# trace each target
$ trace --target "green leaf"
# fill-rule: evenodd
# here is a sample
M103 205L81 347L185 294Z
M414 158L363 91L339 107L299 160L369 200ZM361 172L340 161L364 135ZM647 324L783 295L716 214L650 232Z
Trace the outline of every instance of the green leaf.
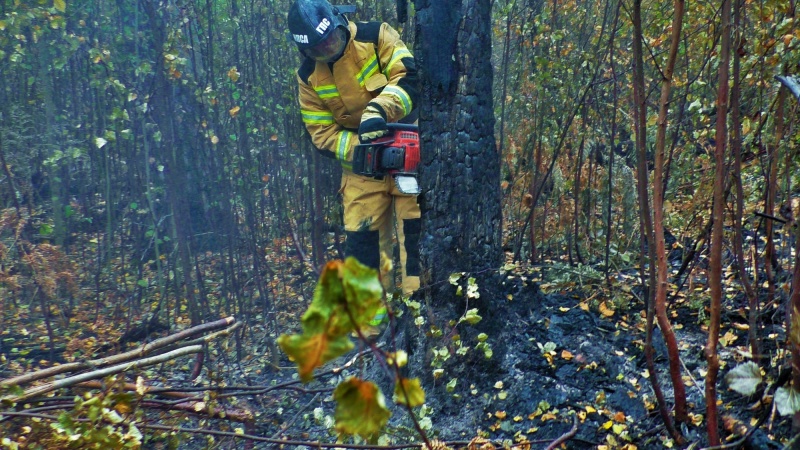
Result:
M338 385L333 395L337 404L334 414L336 430L341 434L352 435L358 435L371 443L375 443L380 432L387 422L391 414L386 406L384 395L374 383L352 377Z
M63 13L66 9L66 4L65 0L54 0L54 8L59 11Z
M792 319L790 328L789 339L791 343L795 346L800 346L800 311L795 307L793 310Z
M40 225L39 229L39 233L43 236L48 236L52 234L53 232L53 227L46 223L44 223Z
M447 383L446 387L446 391L451 393L452 392L454 391L457 384L458 379L457 378L453 378Z
M474 325L481 321L482 317L478 314L478 310L477 308L473 308L473 309L468 310L463 318L463 320L468 322L469 324Z
M395 403L412 407L421 406L425 401L425 394L421 387L419 378L410 379L400 377L395 385L394 396Z
M781 415L786 416L792 415L800 411L800 391L791 387L781 387L775 392L774 400L778 411Z
M301 379L305 382L311 381L314 369L331 360L351 350L354 346L347 336L357 328L367 326L382 305L383 289L376 271L361 264L355 258L349 258L344 261L331 261L325 267L315 290L313 301L301 319L302 335L283 335L279 337L278 344L297 364Z
M350 351L355 346L346 335L332 338L327 333L309 333L301 335L281 335L277 341L282 350L297 364L299 376L304 383L313 380L313 371L327 362L336 358Z
M749 396L756 392L756 389L762 381L761 371L758 365L753 362L747 362L737 366L726 374L725 379L731 389L743 395Z

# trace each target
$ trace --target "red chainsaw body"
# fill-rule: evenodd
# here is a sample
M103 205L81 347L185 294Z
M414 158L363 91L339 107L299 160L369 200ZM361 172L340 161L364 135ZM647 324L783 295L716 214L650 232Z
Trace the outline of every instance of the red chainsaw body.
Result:
M389 124L389 134L378 138L367 143L357 145L354 152L353 163L353 172L365 176L406 175L416 176L420 159L420 146L418 129L416 125L406 124L394 124ZM402 157L402 161L395 160Z

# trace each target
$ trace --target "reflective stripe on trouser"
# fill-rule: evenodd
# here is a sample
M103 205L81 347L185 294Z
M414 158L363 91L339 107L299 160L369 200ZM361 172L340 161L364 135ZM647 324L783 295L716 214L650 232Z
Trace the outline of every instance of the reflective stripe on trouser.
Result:
M389 292L394 290L393 281L390 273L383 273L390 265L386 258L392 258L392 230L397 229L397 240L400 247L400 257L403 295L409 295L419 288L419 251L420 211L416 196L403 194L398 191L392 178L386 177L381 180L356 175L345 169L342 176L341 190L344 208L344 224L347 237L346 248L347 256L353 256L363 263L381 271L381 278L385 289Z

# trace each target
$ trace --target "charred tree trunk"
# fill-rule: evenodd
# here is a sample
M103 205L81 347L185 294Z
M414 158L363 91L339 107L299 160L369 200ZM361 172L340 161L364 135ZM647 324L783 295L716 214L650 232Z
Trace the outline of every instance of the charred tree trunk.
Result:
M495 144L492 90L490 0L417 0L416 5L416 41L415 56L420 68L422 92L420 124L423 153L422 158L420 199L423 221L421 243L422 285L427 298L443 299L448 297L435 295L439 287L450 288L446 282L451 273L463 271L475 272L499 267L501 260L501 215L500 160Z
M177 241L179 262L183 272L185 293L192 324L199 324L200 316L192 275L191 251L190 244L192 234L188 203L186 171L180 140L177 135L173 121L174 110L173 95L173 87L167 78L166 67L161 67L155 73L154 91L151 102L151 111L154 120L162 134L162 139L160 144L163 160L168 163L165 169L169 202L173 214ZM149 0L142 0L141 3L148 16L153 34L156 56L154 60L163 61L163 50L166 39L166 23L154 3ZM178 306L175 311L181 311Z

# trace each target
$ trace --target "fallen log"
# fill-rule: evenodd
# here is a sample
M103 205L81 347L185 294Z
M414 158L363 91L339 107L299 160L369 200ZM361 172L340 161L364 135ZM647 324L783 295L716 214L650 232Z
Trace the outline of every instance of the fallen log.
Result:
M11 396L3 399L16 403L62 388L69 387L81 382L105 377L129 370L136 369L153 365L168 361L187 354L200 353L203 349L202 345L192 345L159 355L124 363L58 380L44 385L28 389L21 395L15 397Z
M102 367L112 364L117 364L147 355L158 349L169 346L189 337L235 324L235 318L231 317L199 325L159 339L137 348L123 353L93 360L69 363L6 379L0 381L0 389L15 385L21 385L60 374ZM208 336L203 342L207 342L221 334L215 333ZM227 334L235 328L231 328Z

